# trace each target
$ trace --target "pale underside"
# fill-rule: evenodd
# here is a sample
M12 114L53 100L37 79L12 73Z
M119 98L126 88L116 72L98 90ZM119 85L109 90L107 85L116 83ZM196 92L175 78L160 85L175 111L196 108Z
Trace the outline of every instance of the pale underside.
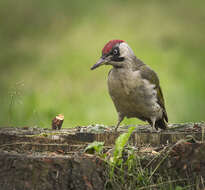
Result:
M126 118L136 117L142 120L147 121L155 121L161 118L163 114L163 110L157 102L157 92L154 84L152 84L147 80L142 78L139 70L135 71L129 68L126 69L112 68L109 74L108 81L108 85L109 93L113 101L119 116L122 117L128 117Z

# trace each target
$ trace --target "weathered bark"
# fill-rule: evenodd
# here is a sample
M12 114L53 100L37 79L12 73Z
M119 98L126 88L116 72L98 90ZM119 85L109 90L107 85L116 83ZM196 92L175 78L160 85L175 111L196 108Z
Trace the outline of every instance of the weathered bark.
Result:
M87 144L94 141L104 141L105 145L109 145L107 149L112 148L115 140L121 132L126 131L128 127L121 128L119 133L115 133L107 127L99 126L78 127L74 129L64 129L59 131L55 131L47 129L35 128L16 128L10 127L4 128L0 128L0 186L2 190L23 190L21 189L49 190L53 189L65 190L69 189L74 190L87 190L104 189L104 185L107 179L105 171L106 163L94 155L89 155L84 153L84 149ZM139 126L130 139L130 144L138 148L138 154L147 157L144 161L144 166L152 159L150 167L157 168L157 173L163 176L168 176L173 179L180 179L184 178L193 180L197 177L205 178L205 144L201 141L204 135L202 130L205 126L204 123L197 123L193 124L190 123L186 124L176 124L169 130L157 133L151 132L149 126ZM188 141L178 141L181 139L188 139L190 134L193 136Z
M21 190L25 189L32 190L57 190L78 189L80 190L103 189L104 185L103 169L102 168L103 163L94 156L79 155L61 155L49 154L45 155L37 154L25 155L27 154L6 153L2 152L0 154L0 184L1 190Z

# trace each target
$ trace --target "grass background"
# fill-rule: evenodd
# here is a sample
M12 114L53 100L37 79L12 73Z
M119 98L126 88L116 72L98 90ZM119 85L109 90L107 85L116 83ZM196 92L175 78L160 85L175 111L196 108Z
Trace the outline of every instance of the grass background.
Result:
M167 110L170 122L200 121L205 119L205 68L204 64L205 56L205 2L201 0L151 0L147 1L139 0L106 0L102 1L88 0L63 1L51 0L22 0L18 1L4 0L0 3L0 104L0 126L32 126L49 127L52 119L56 114L61 113L65 115L64 127L73 127L77 125L87 125L97 123L102 123L106 125L114 125L117 120L117 114L108 93L106 81L110 67L102 67L94 71L90 71L90 67L94 64L101 55L101 50L110 39L123 39L131 46L137 57L141 59L158 73L166 102ZM124 120L123 124L140 123L140 121L135 119Z

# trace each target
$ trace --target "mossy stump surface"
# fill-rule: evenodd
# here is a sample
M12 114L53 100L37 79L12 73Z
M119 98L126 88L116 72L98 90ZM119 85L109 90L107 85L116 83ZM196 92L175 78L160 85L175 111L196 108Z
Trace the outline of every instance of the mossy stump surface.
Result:
M0 128L0 190L53 190L51 189L60 190L95 190L105 189L105 185L108 177L106 172L107 164L97 156L88 154L84 152L85 147L90 143L94 141L105 141L106 150L112 149L116 138L123 132L127 130L129 126L121 127L118 133L113 132L111 128L100 125L81 127L70 129L55 130L31 127L4 127ZM150 166L151 168L160 164L157 170L160 175L168 175L176 179L189 179L194 180L197 176L201 179L205 179L205 156L204 129L205 125L202 121L201 123L194 123L176 124L170 125L170 130L159 132L151 132L149 126L137 126L135 131L130 138L130 145L137 148L139 156L145 157L145 163L153 160Z

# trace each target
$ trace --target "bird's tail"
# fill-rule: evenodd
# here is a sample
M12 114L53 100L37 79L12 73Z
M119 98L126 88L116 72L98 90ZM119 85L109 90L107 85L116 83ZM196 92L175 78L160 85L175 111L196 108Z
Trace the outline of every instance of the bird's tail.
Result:
M168 126L166 120L165 122L164 118L162 118L158 120L155 122L155 127L156 129L160 128L165 130L165 128L166 130Z

